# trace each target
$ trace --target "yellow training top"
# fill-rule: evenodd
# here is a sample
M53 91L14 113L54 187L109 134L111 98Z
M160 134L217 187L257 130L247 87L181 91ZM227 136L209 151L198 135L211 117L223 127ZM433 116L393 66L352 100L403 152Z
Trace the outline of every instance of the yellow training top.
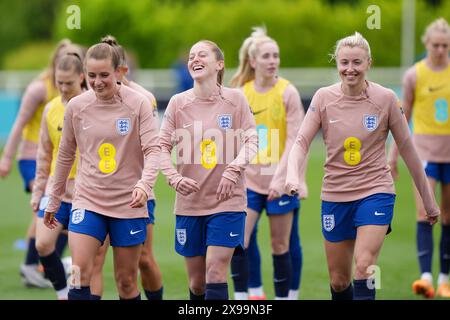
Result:
M413 125L415 134L438 135L450 135L450 126L448 104L450 101L450 64L446 69L437 72L430 69L426 64L424 59L416 64L416 80L415 97L413 109Z
M278 163L283 153L286 140L286 107L283 102L283 95L290 82L280 77L275 86L265 93L259 93L254 88L254 80L246 82L243 88L246 97L253 112L257 127L258 137L258 153L251 164L261 164Z

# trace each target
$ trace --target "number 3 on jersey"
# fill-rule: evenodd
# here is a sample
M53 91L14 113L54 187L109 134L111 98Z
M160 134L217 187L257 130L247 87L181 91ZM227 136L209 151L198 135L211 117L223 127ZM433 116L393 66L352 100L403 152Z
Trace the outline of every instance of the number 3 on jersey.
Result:
M100 155L100 160L98 166L101 172L105 174L108 174L114 172L116 168L116 162L114 158L116 154L116 150L113 144L108 143L104 143L99 147L98 151L99 157Z
M347 164L351 166L355 166L360 163L361 159L361 155L360 150L362 145L360 140L358 138L354 137L348 137L344 142L345 153L344 154L344 160Z
M202 154L201 159L201 163L204 168L208 169L212 169L217 165L216 148L217 148L216 144L213 140L209 139L204 139L201 143L200 149Z

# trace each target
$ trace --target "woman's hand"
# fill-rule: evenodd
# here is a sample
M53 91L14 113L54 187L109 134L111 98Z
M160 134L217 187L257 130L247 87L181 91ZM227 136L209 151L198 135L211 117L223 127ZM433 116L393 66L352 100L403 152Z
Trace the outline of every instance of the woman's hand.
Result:
M199 187L198 183L194 180L186 177L182 177L182 178L176 187L176 192L180 193L181 195L186 196L190 195L192 193L199 191Z
M44 220L43 218L44 225L50 229L55 229L57 226L57 219L55 218L55 214L57 213L53 213L51 212L45 211L44 216Z
M146 205L147 201L147 194L140 188L134 188L132 195L132 200L130 204L130 207L133 208L140 208Z
M234 189L236 185L234 182L224 177L222 177L216 192L216 198L220 201L224 201L229 199L233 196L234 192Z

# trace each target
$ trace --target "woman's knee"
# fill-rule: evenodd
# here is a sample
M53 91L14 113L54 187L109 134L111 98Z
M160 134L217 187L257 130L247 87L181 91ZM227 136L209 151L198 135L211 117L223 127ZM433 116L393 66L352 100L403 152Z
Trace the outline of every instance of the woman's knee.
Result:
M51 241L46 241L38 238L37 240L36 238L36 249L39 255L40 256L44 257L50 255L55 249L55 244L50 242Z

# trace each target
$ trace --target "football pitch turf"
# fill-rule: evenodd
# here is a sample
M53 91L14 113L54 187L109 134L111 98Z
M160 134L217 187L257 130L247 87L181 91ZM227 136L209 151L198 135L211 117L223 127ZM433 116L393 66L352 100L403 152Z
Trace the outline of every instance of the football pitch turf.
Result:
M411 291L411 283L418 278L419 274L415 245L415 207L410 176L404 164L399 161L400 180L396 182L397 198L392 226L393 232L386 237L378 262L381 278L381 288L377 292L377 299L418 299ZM22 181L15 165L13 171L9 177L0 181L0 201L1 205L0 228L0 299L55 299L55 292L51 289L24 288L19 275L19 265L24 261L24 252L15 245L17 240L24 239L31 217L31 210L29 204L29 196L23 192ZM322 182L325 151L321 138L314 140L310 153L307 174L307 182L309 190L309 198L301 203L300 230L303 253L303 268L299 299L330 299L329 284L321 230L320 207L320 190ZM187 277L183 258L174 251L174 228L175 218L173 211L175 193L166 183L161 173L155 188L156 198L154 237L154 252L162 272L164 288L164 299L189 299ZM262 269L264 289L268 298L273 299L274 295L272 277L273 273L267 217L263 214L259 227L258 236L262 259ZM110 247L104 269L104 299L118 299L112 271L112 251ZM440 224L434 230L435 251L433 258L433 268L435 280L438 273L438 253L436 244L439 243ZM229 278L229 292L232 299L232 283ZM70 252L66 248L66 256Z

